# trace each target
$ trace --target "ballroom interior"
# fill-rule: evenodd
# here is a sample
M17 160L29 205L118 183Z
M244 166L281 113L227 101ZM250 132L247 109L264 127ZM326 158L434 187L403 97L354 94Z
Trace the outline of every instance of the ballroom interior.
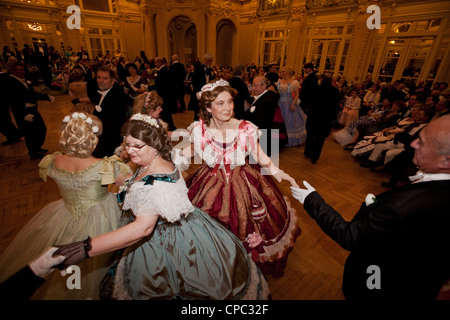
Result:
M188 64L196 58L202 59L206 52L213 53L215 65L228 66L251 63L262 66L274 61L280 66L291 66L298 74L306 62L313 62L318 73L327 71L337 75L343 75L348 79L363 79L369 73L374 80L393 81L428 81L449 82L450 66L450 3L445 0L228 0L224 1L214 0L2 0L0 4L0 44L16 50L23 48L25 44L35 47L40 43L47 47L52 46L63 56L69 46L77 53L82 46L92 58L120 51L129 61L142 56L150 58L158 56L169 58L174 54L179 55L181 63ZM75 11L66 11L71 4L80 8L79 29L66 23ZM378 25L373 24L375 11L367 11L372 4L379 8Z
M35 49L40 43L45 47L53 46L63 57L70 46L75 53L84 48L91 59L108 54L112 56L118 52L131 62L137 57L166 57L169 62L172 54L177 54L183 64L187 65L198 57L202 62L205 52L214 55L213 65L233 67L238 64L252 64L264 66L275 61L280 67L289 66L299 75L305 62L313 62L316 72L343 76L350 81L358 78L362 81L369 73L374 81L445 82L450 83L450 1L446 0L0 0L0 44L16 51L27 45ZM279 187L283 194L288 196L298 214L302 232L289 258L284 277L267 279L274 300L344 300L341 290L343 269L348 253L324 233L292 197L289 185L283 182ZM368 193L378 194L387 190L380 185L390 177L388 173L375 173L361 167L352 155L330 137L326 140L320 161L314 165L303 154L303 146L283 149L279 157L280 167L299 182L306 180L324 195L325 200L350 221ZM28 221L47 204L61 198L57 186L53 181L43 182L38 175L39 160L29 160L26 145L22 142L0 147L0 169L3 179L0 192L0 254ZM55 102L39 101L39 109L47 125L47 137L43 147L52 152L59 150L60 121L71 111L70 95L55 95ZM176 125L184 129L192 123L193 111L173 114ZM80 8L80 28L69 28L67 23L74 11L66 12L72 4ZM368 28L368 22L375 13L366 12L371 4L380 8L379 28ZM197 167L192 166L185 176L194 172Z

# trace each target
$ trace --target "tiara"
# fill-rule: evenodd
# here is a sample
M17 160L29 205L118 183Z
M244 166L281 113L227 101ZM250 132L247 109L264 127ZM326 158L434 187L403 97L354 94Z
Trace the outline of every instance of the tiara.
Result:
M66 116L63 120L64 123L68 123L71 119L80 119L84 120L91 126L94 133L98 133L99 131L99 130L98 126L92 126L93 122L92 118L87 116L83 113L74 112L71 116Z
M202 87L201 91L202 93L206 91L210 91L219 86L230 86L228 82L225 80L221 79L215 82L206 84Z
M228 82L225 80L221 79L217 81L212 83L208 83L204 85L201 89L201 91L197 92L197 99L200 100L200 98L203 92L210 91L219 86L230 86Z
M134 114L130 119L131 120L143 121L157 128L159 128L159 124L158 124L157 120L148 115L140 114L142 113L136 113L138 114Z

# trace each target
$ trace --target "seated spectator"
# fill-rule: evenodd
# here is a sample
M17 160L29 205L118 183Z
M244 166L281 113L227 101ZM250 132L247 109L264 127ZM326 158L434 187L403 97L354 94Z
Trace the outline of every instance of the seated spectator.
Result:
M380 100L379 85L375 84L371 86L371 89L365 95L363 99L360 112L360 116L363 116L367 114L372 108L378 104Z
M356 148L356 144L360 142L365 136L369 136L368 141L376 137L374 134L382 130L382 129L396 125L397 121L398 121L405 110L405 103L401 101L394 101L389 111L384 113L383 116L376 120L376 122L372 124L360 124L357 128L353 137L352 141L343 148L347 150L352 150ZM362 143L359 147L364 147L367 143Z
M410 122L406 125L400 125L382 130L386 140L385 142L377 143L373 144L374 148L367 161L360 164L363 167L374 167L383 163L384 161L384 165L393 159L398 154L404 150L404 146L412 141L424 126L427 125L432 118L434 111L423 105L415 105L411 116L412 122Z
M359 110L361 107L361 99L358 97L357 90L353 89L350 92L349 96L346 97L345 102L339 121L340 124L346 126L350 124L350 123L358 118L359 114Z
M360 117L352 122L341 130L332 133L334 139L340 144L344 146L352 141L354 135L358 125L366 123L371 124L375 123L379 119L383 116L384 113L390 109L391 104L387 96L382 102L376 105L373 109L369 110L368 115Z

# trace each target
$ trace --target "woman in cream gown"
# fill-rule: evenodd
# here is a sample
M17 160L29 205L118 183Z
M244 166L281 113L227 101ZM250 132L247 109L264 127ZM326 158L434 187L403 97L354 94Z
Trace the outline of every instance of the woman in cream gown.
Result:
M66 117L60 140L61 152L57 152L43 158L39 165L39 175L45 182L49 176L57 183L62 198L47 205L34 216L23 228L13 240L0 257L0 282L2 282L41 254L49 247L83 239L89 236L95 236L118 228L126 222L121 220L121 213L115 196L108 192L108 184L114 183L115 179L119 174L126 175L129 168L116 157L100 159L94 158L90 155L94 149L98 140L96 135L101 133L102 126L97 117L83 113L75 113L70 116ZM45 283L35 292L31 299L67 300L84 299L98 299L99 285L110 264L111 255L106 254L90 260L85 261L79 265L81 278L80 289L69 289L67 285L68 276L62 277L59 272L54 272L47 278Z

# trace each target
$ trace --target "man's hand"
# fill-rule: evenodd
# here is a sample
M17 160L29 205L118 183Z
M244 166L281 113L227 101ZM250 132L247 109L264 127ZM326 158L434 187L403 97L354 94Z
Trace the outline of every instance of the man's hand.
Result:
M316 191L310 184L305 181L303 181L303 183L306 188L306 189L291 187L292 194L294 198L298 200L301 204L304 204L304 202L307 196L314 191Z
M24 119L25 121L32 122L34 121L34 115L30 114L29 114L25 116Z
M59 248L53 247L48 250L45 253L29 264L30 269L32 270L35 275L40 277L44 277L53 272L55 266L61 264L65 259L65 257L60 255L52 256Z

